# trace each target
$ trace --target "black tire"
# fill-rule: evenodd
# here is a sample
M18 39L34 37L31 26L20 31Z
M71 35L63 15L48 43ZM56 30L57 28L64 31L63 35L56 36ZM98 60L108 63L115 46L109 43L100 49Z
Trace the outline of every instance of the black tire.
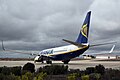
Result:
M64 64L68 64L70 60L65 60L67 61L63 61Z
M44 62L45 61L41 61L42 65Z
M47 64L52 64L52 61L46 61Z

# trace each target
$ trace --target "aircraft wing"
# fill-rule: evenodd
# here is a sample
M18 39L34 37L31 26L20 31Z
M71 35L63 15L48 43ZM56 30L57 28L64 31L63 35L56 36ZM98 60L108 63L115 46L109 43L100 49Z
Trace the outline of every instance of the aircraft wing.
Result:
M39 51L33 51L21 50L15 50L5 49L3 42L2 40L2 50L1 51L11 52L16 53L20 53L25 54L32 55L35 56L33 55L38 55Z
M19 53L29 55L34 55L32 56L37 55L38 55L36 51L31 51L19 50L2 50L8 52ZM39 53L39 52L38 51L38 53Z
M88 56L89 57L94 56L94 57L98 55L104 55L111 54L113 51L115 47L115 46L114 44L109 52L102 53L98 53L94 54L96 53L92 54L83 54L83 56Z
M95 44L90 45L89 47L100 46L109 44L118 43L116 42L109 42L107 43Z

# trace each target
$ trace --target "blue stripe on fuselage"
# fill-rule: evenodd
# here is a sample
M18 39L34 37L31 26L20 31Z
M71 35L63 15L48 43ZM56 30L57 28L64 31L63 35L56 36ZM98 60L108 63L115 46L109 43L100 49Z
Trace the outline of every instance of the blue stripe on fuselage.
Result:
M78 56L85 52L89 47L88 45L87 47L73 52L71 52L64 54L52 55L50 58L53 60L63 60L61 61L65 60L69 60Z

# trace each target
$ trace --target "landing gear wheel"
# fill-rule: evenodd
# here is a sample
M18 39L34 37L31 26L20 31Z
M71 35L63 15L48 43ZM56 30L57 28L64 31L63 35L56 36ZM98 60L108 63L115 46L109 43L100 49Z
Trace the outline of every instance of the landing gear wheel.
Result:
M43 65L44 62L45 61L41 61Z
M64 64L68 64L70 60L65 60L67 61L63 61Z
M47 64L52 64L52 61L46 61Z

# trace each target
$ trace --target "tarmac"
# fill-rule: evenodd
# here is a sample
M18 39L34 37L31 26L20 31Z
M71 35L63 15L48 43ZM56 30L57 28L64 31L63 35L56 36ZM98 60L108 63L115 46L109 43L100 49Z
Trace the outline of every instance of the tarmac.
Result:
M71 69L77 69L84 70L88 67L95 67L95 66L100 64L104 66L106 68L120 69L120 61L105 61L91 60L73 60L75 61L70 61L69 64L64 64L60 61L53 61L53 65L68 65L68 68ZM47 66L45 65L49 65L51 64L41 63L40 62L34 63L34 61L0 61L0 67L6 66L9 67L19 66L23 66L27 63L29 63L27 62L35 64L35 68L38 69L40 67Z

